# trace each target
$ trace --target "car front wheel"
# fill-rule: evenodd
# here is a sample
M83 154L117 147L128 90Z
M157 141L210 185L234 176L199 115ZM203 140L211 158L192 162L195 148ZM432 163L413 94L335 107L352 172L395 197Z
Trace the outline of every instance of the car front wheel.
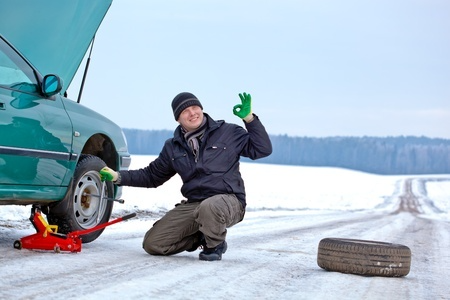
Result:
M110 182L102 182L98 171L106 165L100 158L90 155L82 155L78 163L74 175L71 195L63 201L68 201L64 214L53 214L51 209L47 217L49 224L58 225L58 232L66 234L70 232L93 228L98 225L107 222L110 218L113 206L113 201L108 201L108 198L113 198L113 184ZM93 241L99 237L104 229L101 229L81 236L83 243L88 243Z

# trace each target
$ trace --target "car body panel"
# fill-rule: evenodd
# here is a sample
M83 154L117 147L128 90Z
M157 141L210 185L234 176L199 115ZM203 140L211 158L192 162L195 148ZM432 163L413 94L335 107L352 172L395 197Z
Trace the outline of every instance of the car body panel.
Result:
M72 140L72 126L64 107L60 101L44 99L35 94L22 93L16 90L7 95L8 90L0 89L0 100L4 105L4 109L1 113L0 124L0 183L11 184L44 185L61 185L68 171Z
M67 187L53 186L42 186L32 185L28 186L20 185L4 185L0 184L0 205L18 205L39 204L43 204L54 203L55 201L59 201L64 198L67 192Z
M126 142L122 130L119 126L102 115L76 102L61 97L67 113L72 122L73 139L72 152L74 154L80 155L83 151L87 141L95 135L100 135L104 138L114 141L115 150L119 157L117 166L114 166L116 170L123 169L127 169L129 165L127 160L130 156ZM70 178L66 178L63 183L67 184ZM95 126L93 126L93 120L95 120Z
M66 91L82 61L90 43L108 10L113 0L72 0L68 1L56 0L35 1L25 0L0 0L0 33L36 67L41 74L57 74L64 82L62 93Z

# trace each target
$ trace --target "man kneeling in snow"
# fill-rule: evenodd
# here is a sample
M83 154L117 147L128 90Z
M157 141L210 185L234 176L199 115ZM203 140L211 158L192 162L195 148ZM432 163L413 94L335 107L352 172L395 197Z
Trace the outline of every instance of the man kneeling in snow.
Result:
M151 255L170 255L185 251L194 251L201 246L203 250L199 253L199 259L209 261L220 260L227 249L226 237L227 229L243 220L246 206L246 197L244 184L239 169L240 156L256 159L268 156L272 151L271 141L264 127L257 116L251 112L251 96L245 93L239 94L242 103L234 106L233 113L244 121L246 130L239 125L214 120L204 112L201 102L191 93L184 92L177 95L171 103L175 119L179 124L174 133L174 137L167 140L158 157L146 167L138 170L121 171L117 172L107 167L103 168L100 172L102 179L112 181L117 185L152 188L160 186L178 173L183 181L181 192L186 199L177 205L153 225L144 237L143 248Z

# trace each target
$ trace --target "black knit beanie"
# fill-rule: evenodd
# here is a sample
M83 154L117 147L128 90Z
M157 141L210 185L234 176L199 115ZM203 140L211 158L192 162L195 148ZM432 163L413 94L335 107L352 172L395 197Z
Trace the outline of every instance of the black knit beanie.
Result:
M199 106L202 110L203 108L200 102L197 98L196 96L191 93L186 92L182 92L176 96L175 97L172 102L172 107L175 119L176 120L178 120L179 116L184 109L191 106Z

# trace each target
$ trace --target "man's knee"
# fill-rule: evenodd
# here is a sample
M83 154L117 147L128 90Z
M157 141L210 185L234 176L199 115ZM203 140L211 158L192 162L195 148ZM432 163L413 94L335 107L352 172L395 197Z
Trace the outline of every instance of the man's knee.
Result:
M196 218L198 219L200 214L204 217L216 219L218 222L227 224L231 223L235 223L241 220L243 215L243 211L242 206L237 198L233 195L216 195L205 200L200 204L196 213Z
M153 255L163 255L163 254L158 252L157 250L152 247L148 245L144 244L143 247L143 248L148 254Z
M152 236L152 229L151 229L145 234L143 242L143 248L148 254L155 255L164 255L162 251L161 247L156 246L156 245L153 240ZM154 226L159 221L155 222L153 226Z
M226 200L223 195L216 195L205 200L200 203L199 208L201 211L211 213L222 213L226 208Z
M168 248L166 247L167 249L162 248L164 247L154 246L156 245L147 240L144 240L143 244L143 248L148 254L153 255L168 255Z

